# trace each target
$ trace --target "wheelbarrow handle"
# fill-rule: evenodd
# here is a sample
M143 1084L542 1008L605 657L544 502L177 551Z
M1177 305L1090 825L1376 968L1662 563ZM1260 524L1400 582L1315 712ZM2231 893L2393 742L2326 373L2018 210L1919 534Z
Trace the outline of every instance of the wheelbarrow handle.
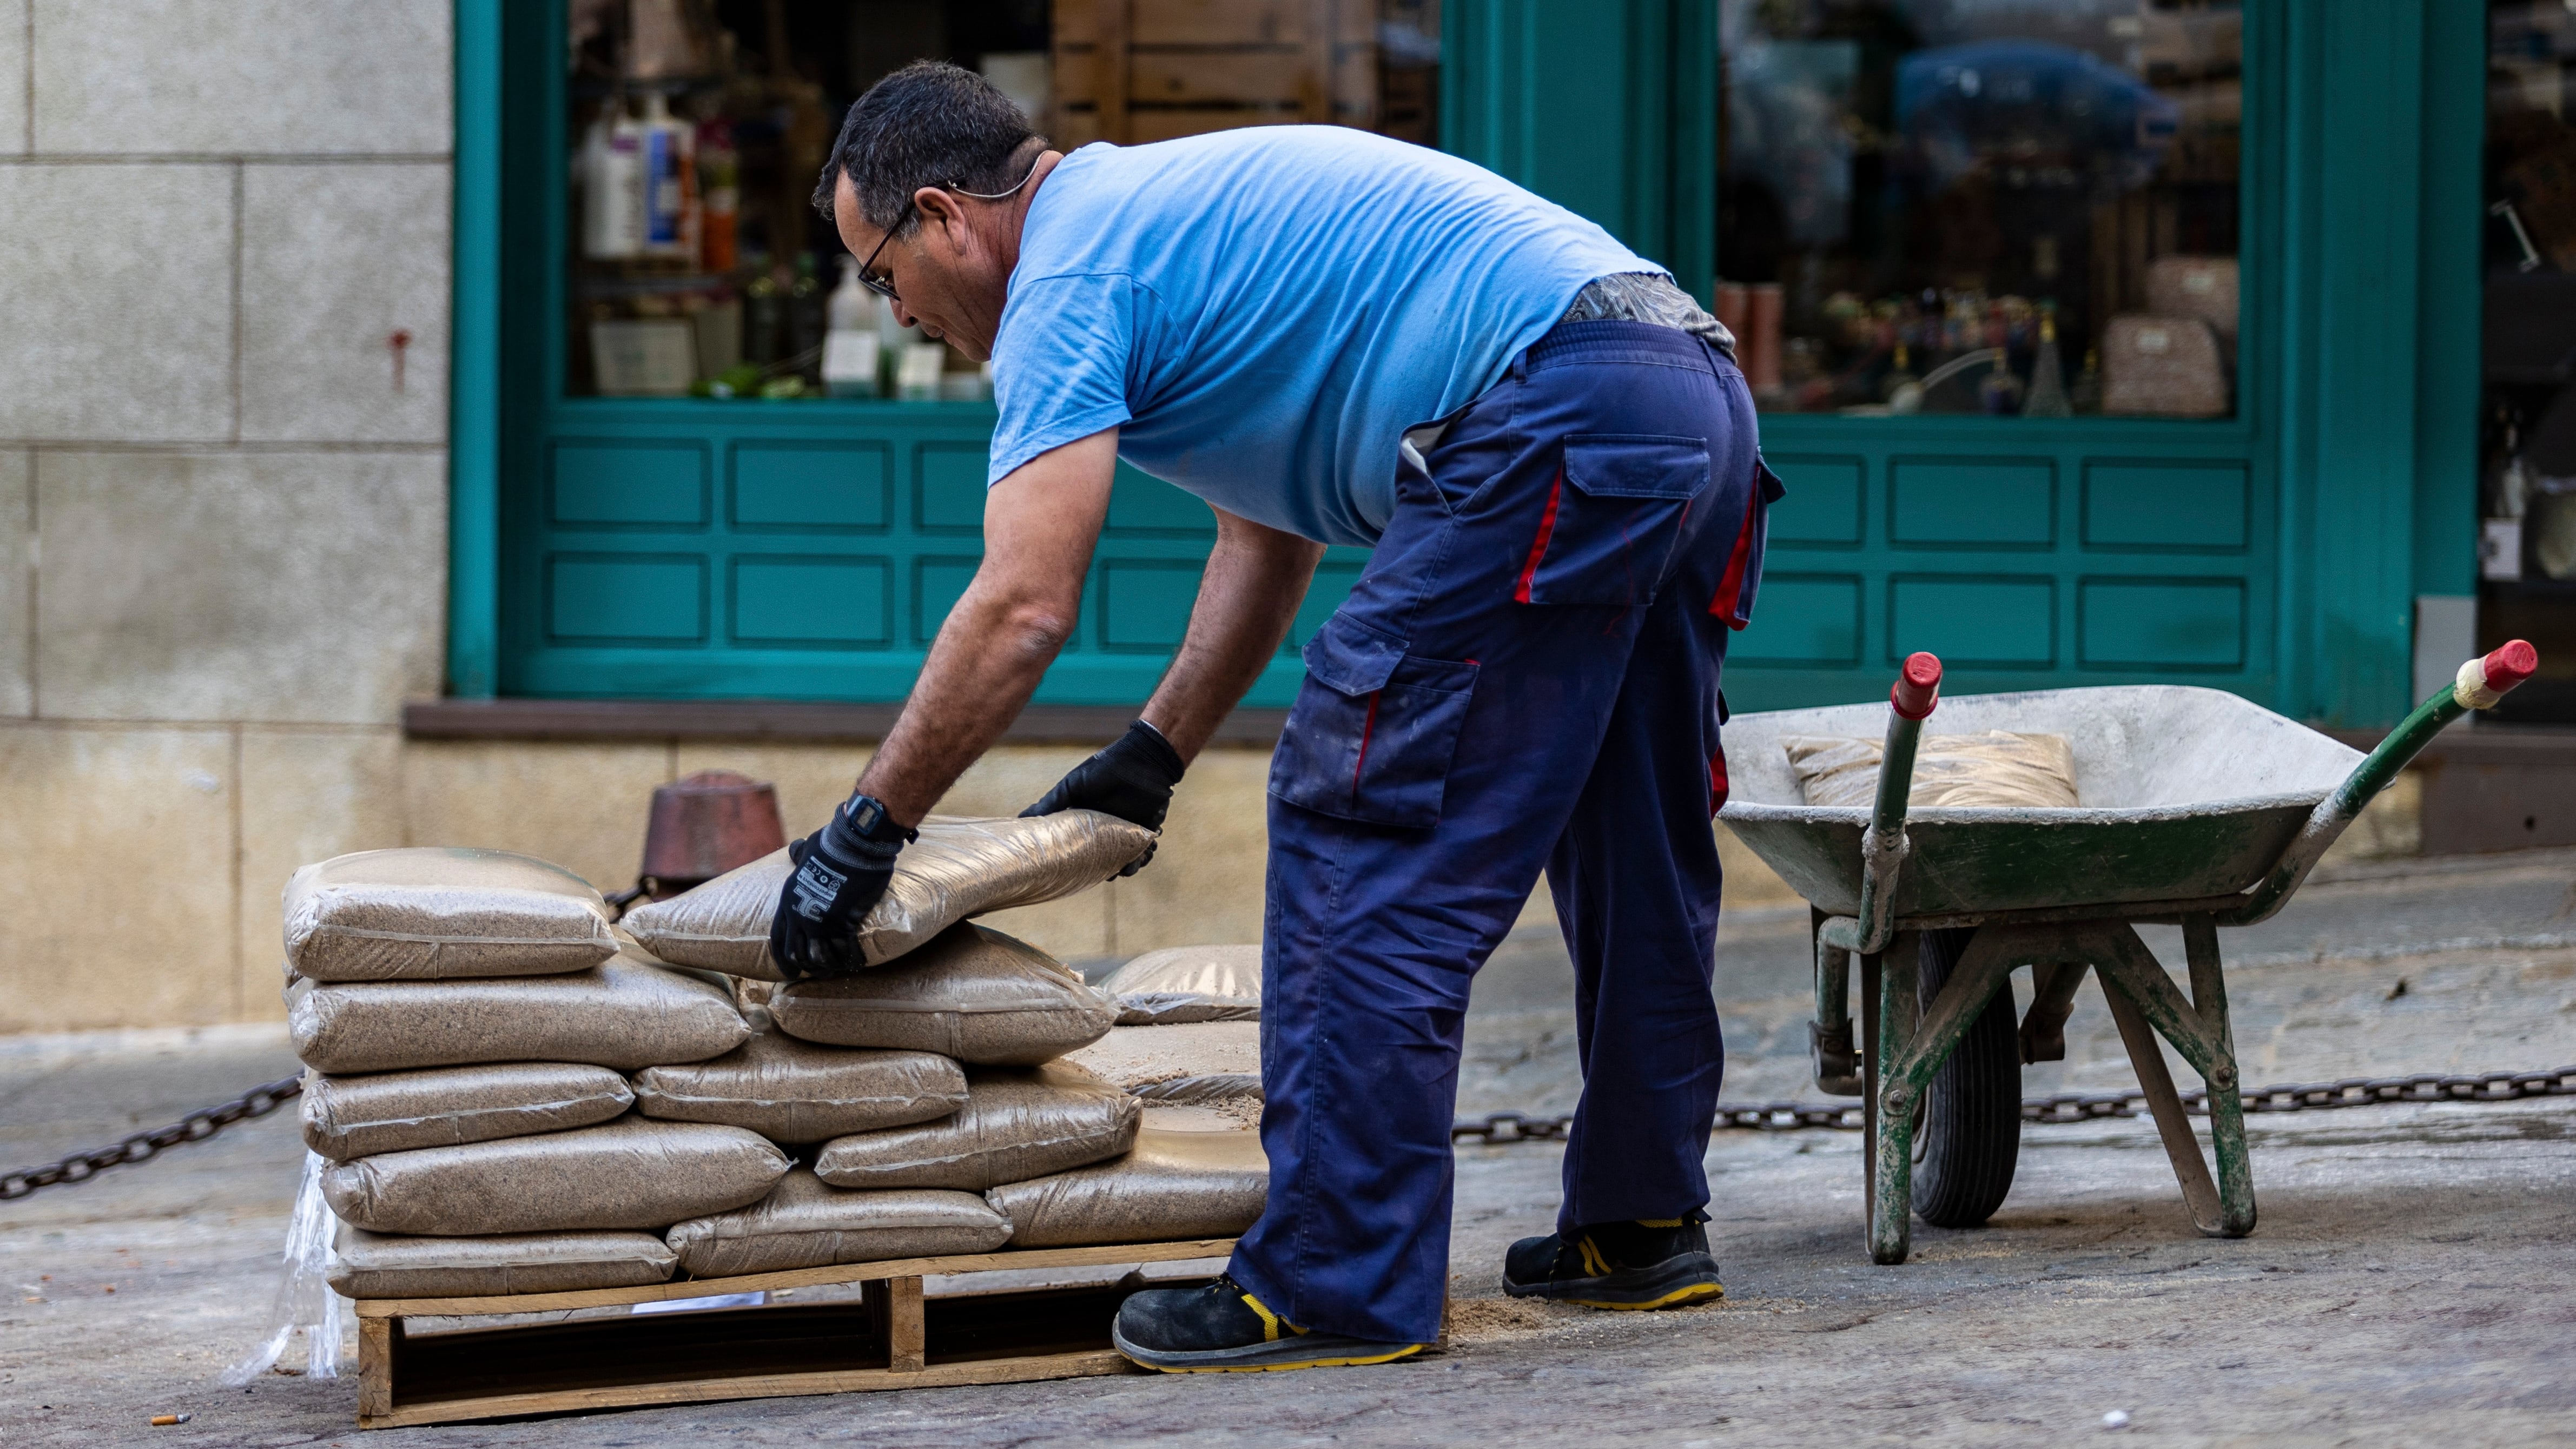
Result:
M2507 693L2531 677L2539 667L2535 648L2519 638L2482 657L2470 659L2461 666L2452 685L2424 700L2364 758L2314 811L2279 863L2220 923L2249 926L2274 914L2355 818L2440 731L2469 710L2492 708Z
M1921 726L1937 707L1942 668L1937 656L1919 651L1906 659L1889 697L1891 706L1871 824L1863 839L1863 875L1859 916L1864 954L1882 950L1894 933L1896 885L1907 846L1904 829Z

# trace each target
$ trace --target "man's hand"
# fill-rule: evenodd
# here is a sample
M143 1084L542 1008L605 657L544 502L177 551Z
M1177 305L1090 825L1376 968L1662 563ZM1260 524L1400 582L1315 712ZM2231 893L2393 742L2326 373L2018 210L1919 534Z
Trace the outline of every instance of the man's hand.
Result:
M846 975L864 966L858 942L859 926L888 888L897 854L914 833L894 824L878 801L861 794L844 803L822 831L793 843L789 853L797 868L783 888L770 931L769 954L789 980Z
M1185 761L1154 726L1138 718L1120 738L1079 765L1021 815L1026 818L1071 809L1093 809L1159 832L1167 814L1173 791L1185 771ZM1151 846L1119 873L1122 877L1133 875L1150 862L1155 849Z

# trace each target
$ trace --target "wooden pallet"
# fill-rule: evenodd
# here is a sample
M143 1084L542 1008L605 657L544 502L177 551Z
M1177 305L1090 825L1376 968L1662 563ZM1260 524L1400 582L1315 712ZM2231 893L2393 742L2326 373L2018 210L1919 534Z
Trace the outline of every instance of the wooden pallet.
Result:
M1232 1238L920 1258L611 1289L461 1298L359 1300L359 1427L369 1429L647 1405L1064 1378L1135 1371L1109 1344L1107 1327L1124 1290L1111 1286L923 1297L925 1276L1147 1264L1227 1256ZM688 1312L410 1334L406 1320L527 1315L842 1283L864 1285L860 1300L703 1313Z

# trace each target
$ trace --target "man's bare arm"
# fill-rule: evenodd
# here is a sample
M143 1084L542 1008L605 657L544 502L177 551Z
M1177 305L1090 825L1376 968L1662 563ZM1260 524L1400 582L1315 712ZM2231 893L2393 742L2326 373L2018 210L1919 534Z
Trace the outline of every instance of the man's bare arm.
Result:
M1165 736L1184 761L1193 759L1275 655L1308 588L1324 546L1215 509L1220 535L1208 563L1182 646L1147 705L1143 717Z
M1046 452L1005 476L988 491L984 523L985 555L971 583L949 614L894 728L860 777L858 789L881 800L897 823L915 826L956 779L994 744L1025 704L1077 625L1083 584L1106 515L1116 460L1117 431L1111 429Z

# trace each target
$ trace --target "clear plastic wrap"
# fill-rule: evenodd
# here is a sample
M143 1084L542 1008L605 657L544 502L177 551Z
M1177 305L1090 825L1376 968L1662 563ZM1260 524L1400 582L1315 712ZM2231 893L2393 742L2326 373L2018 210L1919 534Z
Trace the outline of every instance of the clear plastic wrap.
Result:
M977 1191L1002 1183L1055 1173L1124 1153L1134 1143L1142 1108L1134 1097L1079 1068L1059 1064L1033 1069L979 1069L969 1073L968 1103L957 1114L937 1122L841 1137L824 1146L814 1165L819 1178L833 1186L870 1189L929 1187Z
M746 1129L708 1124L657 1122L631 1116L600 1126L519 1138L387 1154L334 1165L322 1175L323 1193L341 1219L371 1232L441 1236L648 1228L744 1206L764 1196L791 1165L778 1147Z
M629 1287L668 1281L678 1258L656 1233L630 1231L566 1232L463 1237L398 1236L372 1233L343 1223L336 1234L329 1277L330 1286L353 1299L477 1296Z
M984 1199L970 1192L926 1189L851 1191L828 1186L809 1170L789 1173L764 1200L741 1210L680 1222L669 1229L666 1239L692 1277L709 1278L930 1255L983 1253L999 1247L1010 1237L1010 1226Z
M979 914L1055 900L1104 883L1154 844L1153 831L1094 811L1075 810L1034 817L998 819L930 817L899 855L888 893L864 920L859 938L863 962L871 967L901 957L957 922ZM763 980L785 979L767 953L768 935L776 904L793 866L782 849L681 895L630 911L622 922L651 952L667 961Z
M1219 1020L1258 1020L1262 979L1261 946L1250 944L1176 947L1147 952L1125 963L1098 985L1118 1005L1117 1025L1183 1024Z
M1099 1040L1116 1019L1108 1000L1051 957L1015 939L973 923L960 923L926 947L891 966L844 977L790 983L774 993L768 1010L781 1032L830 1045L930 1051L978 1065L1037 1065Z
M337 1077L308 1072L301 1097L303 1138L310 1149L334 1161L434 1146L446 1146L588 1126L617 1117L633 1104L635 1095L623 1075L602 1066L559 1063L515 1062Z
M1965 734L1920 736L1909 800L1909 809L1988 807L2074 808L2079 805L2071 746L2062 735L1987 731ZM1780 738L1809 806L1868 807L1874 805L1883 750L1880 740L1815 736L1785 736Z
M1227 1237L1241 1233L1259 1218L1266 1200L1268 1165L1256 1132L1244 1131L1195 1132L1151 1130L1140 1132L1133 1151L1117 1160L990 1189L985 1199L1010 1222L1014 1246L1032 1248Z
M648 1067L634 1076L637 1109L646 1117L725 1124L750 1129L779 1142L803 1143L932 1120L957 1112L968 1100L965 1070L951 1057L920 1051L855 1049L807 1043L778 1032L765 1032L726 1055L702 1063Z
M610 958L616 948L605 903L595 889L573 873L532 857L494 850L455 848L398 848L343 855L304 867L293 874L284 892L284 939L288 968L313 980L354 981L532 976L584 970Z
M328 1164L318 1155L308 1151L282 1254L282 1271L268 1319L270 1330L250 1353L223 1372L220 1383L240 1388L277 1368L293 1340L301 1334L306 1344L306 1376L317 1378L335 1378L354 1319L346 1300L332 1290L328 1277L334 1221L320 1183Z
M558 976L454 981L298 982L288 993L290 1030L298 1055L309 1066L329 1073L358 1073L511 1061L579 1062L623 1070L716 1057L740 1045L751 1033L727 990L704 978L624 955L587 971Z

